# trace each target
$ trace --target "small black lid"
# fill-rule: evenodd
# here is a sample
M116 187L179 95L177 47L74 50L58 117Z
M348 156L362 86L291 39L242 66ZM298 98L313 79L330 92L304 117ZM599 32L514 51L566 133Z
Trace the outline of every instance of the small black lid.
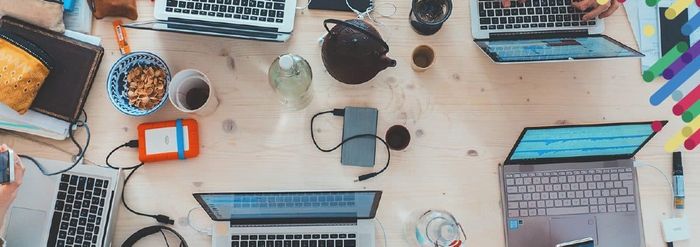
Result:
M388 129L385 137L388 145L393 150L399 151L407 148L410 142L411 138L410 133L407 128L401 125L395 125Z

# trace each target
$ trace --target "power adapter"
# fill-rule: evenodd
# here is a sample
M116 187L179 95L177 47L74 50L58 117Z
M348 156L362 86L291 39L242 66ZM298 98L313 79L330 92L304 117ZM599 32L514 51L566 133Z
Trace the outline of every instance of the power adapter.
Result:
M688 240L690 236L689 226L687 218L673 218L667 219L662 221L662 229L665 242L670 243L677 241Z

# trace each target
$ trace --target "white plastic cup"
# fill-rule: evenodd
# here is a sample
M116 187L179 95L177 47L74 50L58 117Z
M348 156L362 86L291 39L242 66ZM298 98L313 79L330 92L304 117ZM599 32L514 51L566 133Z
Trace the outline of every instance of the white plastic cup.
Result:
M219 104L214 88L206 75L199 71L194 69L187 69L177 73L170 82L168 92L170 101L175 108L186 113L191 113L202 116L206 116L215 112ZM191 90L197 88L207 88L209 91L208 97L205 102L201 107L194 109L188 105L186 101L187 93Z

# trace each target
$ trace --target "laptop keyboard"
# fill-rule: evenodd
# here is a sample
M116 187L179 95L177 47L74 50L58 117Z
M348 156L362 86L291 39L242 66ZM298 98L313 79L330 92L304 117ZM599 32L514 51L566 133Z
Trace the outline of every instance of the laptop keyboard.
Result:
M176 13L232 19L238 19L265 22L282 23L284 18L285 0L166 0L166 12Z
M233 235L232 240L231 247L356 247L356 234L297 234L295 235Z
M637 210L635 202L635 191L632 168L613 168L611 169L576 170L544 172L512 173L506 174L507 213L509 218L516 217L547 216L598 213L632 212Z
M109 181L90 177L70 174L62 174L49 236L48 239L48 246L99 246L98 239Z
M581 11L572 6L571 0L529 0L523 4L516 1L511 1L511 8L506 8L502 7L501 0L478 0L479 12L480 30L487 30L523 29L534 28L571 27L581 27L596 26L596 20L584 21L581 19L586 12Z

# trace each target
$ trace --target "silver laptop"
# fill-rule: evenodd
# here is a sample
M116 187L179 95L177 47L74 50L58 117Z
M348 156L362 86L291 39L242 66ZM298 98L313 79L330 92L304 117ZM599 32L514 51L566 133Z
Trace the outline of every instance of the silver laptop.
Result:
M599 19L587 21L581 20L584 13L571 5L571 0L527 0L524 4L511 0L511 7L507 8L502 7L501 0L470 0L472 36L477 45L496 63L513 63L544 62L637 57L643 57L641 53L603 34L605 24Z
M633 163L633 157L655 134L666 122L632 123L526 128L515 145L509 156L500 168L507 247L553 247L563 243L592 238L596 246L607 247L635 247L644 246L643 230L637 176Z
M78 165L70 171L62 174L48 177L43 175L31 161L23 160L26 169L23 183L19 190L17 197L10 210L6 234L7 246L111 246L111 239L114 232L117 211L123 186L123 178L117 170L94 166ZM41 159L37 159L48 171L56 171L67 168L69 163Z
M199 193L193 194L196 199L215 222L212 246L217 247L271 246L278 247L309 246L324 247L334 247L338 246L349 247L375 247L375 226L372 220L375 216L382 193L378 191L329 191L327 192L285 192L221 193Z
M289 39L293 30L296 11L296 0L156 0L154 8L155 20L126 24L125 27L173 32L246 39L283 42Z

